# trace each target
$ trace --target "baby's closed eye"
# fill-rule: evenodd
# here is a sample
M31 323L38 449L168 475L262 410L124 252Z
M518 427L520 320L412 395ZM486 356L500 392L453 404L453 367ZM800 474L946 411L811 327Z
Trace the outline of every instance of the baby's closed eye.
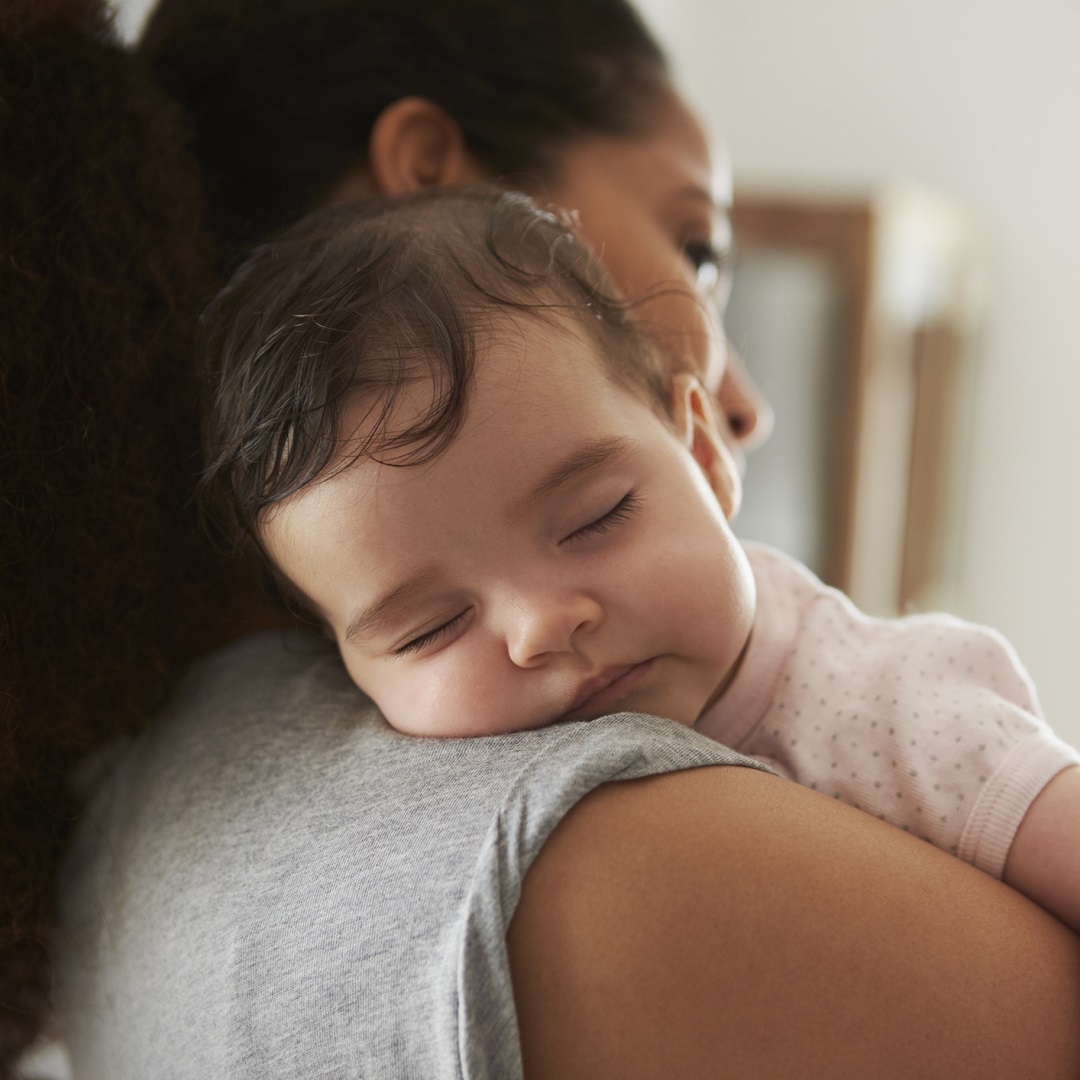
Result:
M392 654L396 656L402 656L422 651L444 638L455 632L464 622L472 609L466 608L451 618L437 626L414 637L392 650Z
M641 500L635 491L630 491L615 504L595 519L580 527L563 539L560 543L568 547L591 536L607 533L630 518L641 507Z

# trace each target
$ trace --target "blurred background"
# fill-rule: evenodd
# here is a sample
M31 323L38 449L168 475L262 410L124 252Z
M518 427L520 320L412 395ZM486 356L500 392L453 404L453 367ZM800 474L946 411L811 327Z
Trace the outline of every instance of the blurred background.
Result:
M873 204L910 185L931 193L928 217L936 216L936 196L957 210L944 229L977 237L971 288L982 312L949 407L959 426L936 470L947 477L943 532L930 556L938 565L925 599L1005 632L1034 676L1046 715L1065 738L1080 745L1080 557L1080 298L1080 62L1080 5L1071 0L816 0L641 0L640 7L668 47L682 84L716 139L727 143L734 166L737 196L768 194ZM786 425L785 408L800 405L768 385L776 404L778 435ZM748 473L748 493L755 494L764 448ZM755 339L740 340L750 369L756 372ZM850 394L850 388L816 385L818 395Z
M1069 0L686 0L639 0L639 6L673 58L677 78L716 142L730 149L736 181L738 264L729 331L778 413L775 439L751 458L741 534L784 546L879 613L942 607L999 629L1012 641L1036 681L1046 715L1065 738L1080 745L1080 561L1075 546L1080 530L1080 281L1080 4ZM118 0L119 19L128 36L136 33L148 3Z

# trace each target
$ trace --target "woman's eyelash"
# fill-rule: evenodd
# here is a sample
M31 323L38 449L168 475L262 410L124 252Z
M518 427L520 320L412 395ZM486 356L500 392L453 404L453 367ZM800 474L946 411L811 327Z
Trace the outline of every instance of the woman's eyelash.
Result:
M592 535L605 533L626 520L640 507L641 501L634 491L626 495L613 507L598 518L577 530L564 539L563 543L571 543L575 541Z
M703 295L713 295L719 288L722 282L728 282L732 271L733 255L731 248L720 248L711 242L703 241L688 241L683 244L683 253L693 269L697 278L697 287Z
M397 656L406 655L423 649L453 631L466 616L467 611L462 611L452 619L428 632L422 634L403 645L393 650L393 654Z
M695 270L699 271L708 265L720 269L726 266L729 256L729 252L719 248L709 241L686 241L683 246L683 250L686 257Z

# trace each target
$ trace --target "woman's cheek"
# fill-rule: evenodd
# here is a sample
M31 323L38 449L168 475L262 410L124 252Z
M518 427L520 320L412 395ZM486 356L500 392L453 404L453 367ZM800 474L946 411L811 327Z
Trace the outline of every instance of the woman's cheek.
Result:
M710 317L705 304L689 287L685 286L662 293L641 306L640 312L649 332L660 348L673 372L690 371L697 375L709 393L715 396L721 383L724 367L723 339L718 327Z

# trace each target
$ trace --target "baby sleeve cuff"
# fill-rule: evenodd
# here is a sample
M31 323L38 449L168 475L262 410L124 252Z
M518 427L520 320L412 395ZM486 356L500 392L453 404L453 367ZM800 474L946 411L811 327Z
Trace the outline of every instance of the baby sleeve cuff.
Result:
M1060 772L1071 765L1080 763L1080 753L1044 728L1018 744L1002 762L985 786L964 828L957 853L959 857L997 878L1002 877L1008 852L1027 810L1046 785Z

